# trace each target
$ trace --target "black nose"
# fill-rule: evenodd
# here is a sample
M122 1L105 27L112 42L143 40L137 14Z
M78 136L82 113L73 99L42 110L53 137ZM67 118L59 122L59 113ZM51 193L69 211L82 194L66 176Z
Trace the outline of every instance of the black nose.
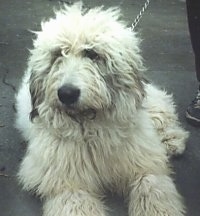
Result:
M70 84L62 86L58 90L58 97L61 102L66 105L71 105L76 102L77 102L80 95L80 89L79 89L76 87Z

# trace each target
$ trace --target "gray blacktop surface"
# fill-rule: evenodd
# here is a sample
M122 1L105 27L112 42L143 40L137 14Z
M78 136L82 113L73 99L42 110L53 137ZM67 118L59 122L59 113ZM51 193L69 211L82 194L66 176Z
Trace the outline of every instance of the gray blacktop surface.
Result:
M172 160L175 172L174 178L178 189L184 198L188 211L187 216L200 216L200 129L188 125L185 118L185 111L188 105L194 97L198 85L196 80L194 66L194 59L189 36L186 15L185 0L152 0L148 9L145 13L137 28L142 39L142 50L146 65L149 69L147 75L151 81L173 94L177 105L177 110L181 121L183 125L191 134L187 144L187 149L183 156ZM42 206L40 200L29 193L22 190L15 177L21 160L24 154L26 146L16 129L13 126L15 113L13 108L14 102L14 94L19 85L20 79L26 66L26 62L28 55L28 48L32 48L32 41L33 35L27 30L39 30L41 20L50 16L53 14L53 8L66 1L50 0L0 0L0 216L42 216ZM91 7L99 5L112 6L120 5L122 9L125 19L131 24L140 10L145 1L141 0L114 0L110 1L102 0L84 0L86 6ZM116 216L127 216L127 210L122 198L108 193L106 200L107 205L110 209L109 215Z

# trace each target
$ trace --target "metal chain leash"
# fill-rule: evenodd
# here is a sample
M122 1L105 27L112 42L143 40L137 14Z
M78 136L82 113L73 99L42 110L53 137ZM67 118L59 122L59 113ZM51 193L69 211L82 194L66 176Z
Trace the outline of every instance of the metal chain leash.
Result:
M148 6L149 6L150 0L146 0L145 4L144 5L139 13L135 19L131 26L131 30L133 31L142 17Z

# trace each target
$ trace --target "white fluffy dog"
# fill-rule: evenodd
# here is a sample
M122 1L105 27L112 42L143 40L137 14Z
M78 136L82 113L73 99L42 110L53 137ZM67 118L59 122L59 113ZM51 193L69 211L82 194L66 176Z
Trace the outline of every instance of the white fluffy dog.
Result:
M180 126L176 115L172 97L164 92L145 82L142 75L144 68L139 47L139 40L134 32L130 30L120 18L121 16L119 9L115 8L104 10L100 7L89 10L83 9L80 2L56 12L56 17L42 23L42 31L36 33L37 37L34 41L34 45L22 83L17 96L17 116L16 125L28 142L28 148L25 156L21 164L18 176L25 189L31 190L44 199L44 216L106 216L106 211L102 199L105 188L113 189L126 196L128 203L129 216L182 216L186 213L181 198L170 176L169 155L183 153L185 146L184 142L189 135Z

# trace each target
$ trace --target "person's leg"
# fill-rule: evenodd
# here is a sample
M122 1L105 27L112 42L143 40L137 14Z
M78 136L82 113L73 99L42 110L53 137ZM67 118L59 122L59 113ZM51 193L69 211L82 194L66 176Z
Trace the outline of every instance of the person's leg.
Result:
M200 83L200 4L199 0L186 0L187 12L189 29L191 41L194 53L195 59L196 73L197 81ZM186 117L190 123L196 126L200 126L200 86L199 84L199 88L197 94L195 98L189 106L186 112Z
M194 51L196 68L197 78L197 79L200 83L200 4L199 0L186 0L187 9L188 21L190 35L192 46Z

